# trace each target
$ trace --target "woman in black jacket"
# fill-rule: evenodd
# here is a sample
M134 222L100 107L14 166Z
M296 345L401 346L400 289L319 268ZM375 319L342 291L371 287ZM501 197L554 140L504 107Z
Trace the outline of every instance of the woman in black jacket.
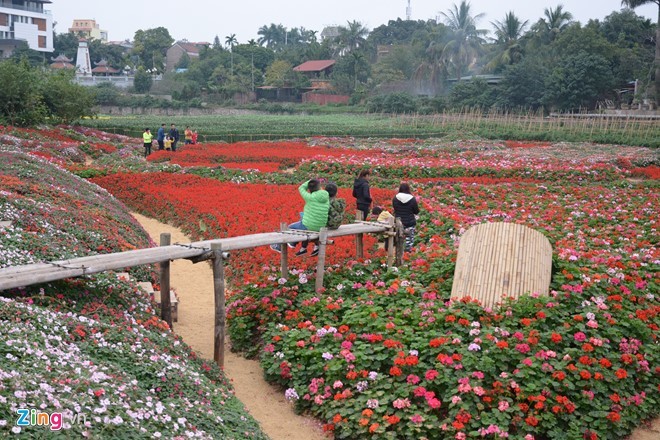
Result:
M357 200L357 209L363 213L363 220L367 220L369 214L372 201L369 185L368 178L370 174L370 169L365 169L360 172L358 176L354 181L353 193L352 194Z
M416 215L419 214L419 209L417 201L410 191L410 187L408 183L401 183L398 194L393 199L393 208L395 217L400 218L404 228L405 228L405 251L410 252L413 246L415 234L416 219Z

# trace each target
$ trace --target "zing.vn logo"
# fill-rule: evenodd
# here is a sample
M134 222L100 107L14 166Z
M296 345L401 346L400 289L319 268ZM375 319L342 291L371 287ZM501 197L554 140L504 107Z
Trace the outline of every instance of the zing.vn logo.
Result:
M34 409L18 409L17 413L19 417L16 422L16 426L50 426L51 431L57 431L62 429L63 425L63 417L62 413L51 413L39 412ZM82 414L74 414L72 418L72 424L84 424L86 421L86 416Z

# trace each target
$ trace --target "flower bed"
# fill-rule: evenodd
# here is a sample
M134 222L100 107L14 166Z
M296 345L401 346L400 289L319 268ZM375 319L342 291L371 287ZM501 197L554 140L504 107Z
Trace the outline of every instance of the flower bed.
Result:
M0 303L0 379L0 436L19 434L34 438L76 437L117 439L136 438L201 438L262 439L266 437L233 394L231 387L215 364L201 359L155 316L153 300L129 282L120 281L113 272L1 292ZM0 151L0 220L12 223L0 228L0 267L150 246L150 240L122 204L101 189L51 164L42 158L13 151ZM35 411L49 418L40 424L19 425L19 411ZM152 268L138 268L130 272L138 279L153 280Z

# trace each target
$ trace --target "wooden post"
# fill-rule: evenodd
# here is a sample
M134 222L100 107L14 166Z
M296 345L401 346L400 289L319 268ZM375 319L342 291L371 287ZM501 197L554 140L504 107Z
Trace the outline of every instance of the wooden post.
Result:
M323 281L324 277L326 252L327 238L327 228L323 227L325 228L321 228L319 235L319 249L317 265L316 276L316 281L315 288L318 293L323 287Z
M395 227L396 235L395 239L396 243L395 248L396 246L396 253L395 264L397 267L402 265L403 261L403 256L405 245L404 228L400 219L401 218L397 218Z
M288 278L288 245L284 243L280 244L281 248L281 278ZM284 231L288 229L288 225L285 223L280 223L280 231Z
M160 281L161 303L161 319L168 323L170 329L173 329L171 310L170 291L170 259L160 262ZM171 233L160 233L160 246L169 246L171 242Z
M363 243L363 235L365 234L359 233L361 234L356 234L355 238L356 248L356 258L361 260L364 256ZM359 210L356 213L356 221L360 221L364 220L363 212Z
M387 261L388 269L392 267L395 261L395 244L394 235L396 232L394 218L390 217L388 220L388 225L392 228L388 232L386 241L387 245Z
M224 352L225 330L225 277L222 246L220 243L212 243L211 247L213 254L213 277L214 287L215 309L214 353L214 360L220 368L224 368Z

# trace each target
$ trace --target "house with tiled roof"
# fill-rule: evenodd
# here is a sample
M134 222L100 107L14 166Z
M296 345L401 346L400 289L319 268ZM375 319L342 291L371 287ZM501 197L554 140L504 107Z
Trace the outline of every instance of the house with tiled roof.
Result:
M200 52L203 47L207 47L211 44L204 42L196 43L185 40L181 40L174 43L168 50L166 56L166 71L170 72L175 70L177 65L181 60L184 55L188 56L191 60L199 57Z

